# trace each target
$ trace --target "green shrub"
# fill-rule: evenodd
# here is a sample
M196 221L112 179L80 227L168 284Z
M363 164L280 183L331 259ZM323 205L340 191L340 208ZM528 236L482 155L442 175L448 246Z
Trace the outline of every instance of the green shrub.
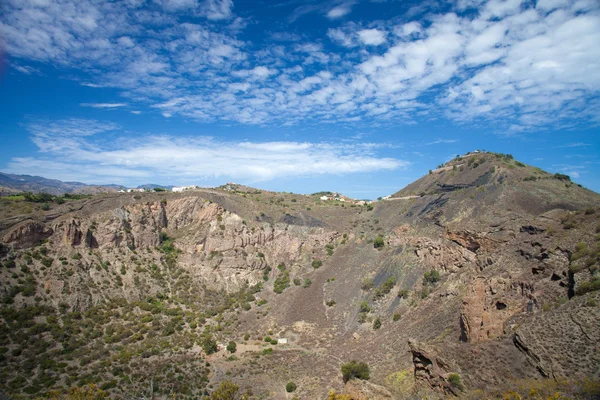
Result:
M400 289L398 292L397 296L403 299L404 299L408 298L409 294L409 290L407 289Z
M380 248L384 247L385 244L383 236L380 236L380 235L376 237L373 243L374 243L374 248Z
M367 301L362 301L360 304L360 306L359 311L362 312L368 313L371 309Z
M373 329L376 330L380 329L382 324L380 318L378 317L376 317L373 323Z
M381 298L388 294L395 285L397 281L395 276L391 276L375 291L374 295L374 299L376 300Z
M297 388L297 386L293 381L292 383L291 381L286 384L286 392L290 393L294 392Z
M337 303L332 299L331 299L327 301L326 304L329 307L331 307L335 305Z
M397 312L393 314L392 320L395 322L401 319L401 314L398 312Z
M235 353L237 348L236 343L234 341L230 341L227 346L226 349L231 353Z
M454 387L460 390L463 390L463 385L461 381L460 375L456 373L453 373L448 376L448 382Z
M315 269L317 269L323 265L321 264L323 264L321 260L313 260L312 263L312 267Z
M261 354L264 356L268 355L273 353L273 349L271 348L267 348L263 349L263 350Z
M311 283L312 283L311 279L307 278L306 278L303 284L303 288L306 288L310 287Z
M227 380L220 384L220 385L216 390L212 392L210 396L210 400L234 400L238 398L237 395L239 388L238 386Z
M433 286L437 284L437 283L440 279L440 275L438 271L436 270L431 270L433 271L429 271L424 274L423 283L425 285L431 285Z
M343 377L344 383L348 382L351 379L358 378L356 379L368 380L370 377L370 371L368 366L366 363L353 360L352 362L346 363L341 366L341 370Z
M362 282L361 289L365 291L369 291L370 290L374 287L374 283L372 278L365 278Z
M579 284L575 292L576 295L581 295L585 294L589 292L600 290L600 276L596 276L592 281L583 282Z
M290 286L290 282L289 273L286 269L283 273L278 276L274 282L274 292L278 294L282 294L284 290Z
M554 175L554 179L557 179L562 181L566 181L570 182L571 180L570 176L564 174L556 173Z

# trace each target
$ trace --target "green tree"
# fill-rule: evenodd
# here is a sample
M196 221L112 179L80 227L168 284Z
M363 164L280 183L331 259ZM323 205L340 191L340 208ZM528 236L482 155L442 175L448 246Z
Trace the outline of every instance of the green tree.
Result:
M202 338L201 345L206 354L209 355L214 353L218 351L218 348L217 343L210 334L208 335L207 335Z
M368 366L366 363L353 360L352 362L346 363L341 366L341 370L343 377L344 383L348 382L351 379L358 378L356 379L368 380L370 376L370 371Z
M380 248L384 247L385 244L384 239L383 237L379 235L379 236L376 237L374 241L374 248Z
M235 353L237 348L236 343L234 341L230 341L227 346L226 349L231 353Z

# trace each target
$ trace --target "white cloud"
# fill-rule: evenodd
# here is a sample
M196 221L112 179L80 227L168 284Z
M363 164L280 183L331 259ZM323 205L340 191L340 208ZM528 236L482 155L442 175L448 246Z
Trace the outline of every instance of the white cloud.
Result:
M118 138L103 139L102 134L119 129L116 125L93 121L71 119L48 124L43 121L34 123L28 126L34 141L44 153L43 157L13 158L9 165L8 172L31 173L44 169L46 175L61 179L77 180L92 183L118 182L120 177L145 178L149 177L163 181L177 177L184 179L214 179L253 182L282 178L335 174L345 174L404 168L410 163L398 159L378 156L375 152L382 144L347 144L282 141L277 142L221 141L206 137L147 136L142 139L130 139L123 134Z
M348 2L337 6L329 10L326 15L328 19L337 19L349 14L352 10L353 2Z
M85 71L87 86L117 88L128 99L113 103L139 108L146 107L169 116L177 115L200 121L251 124L297 125L305 123L372 125L412 124L422 119L444 117L465 125L474 121L492 121L495 129L513 133L550 126L567 127L577 124L597 126L600 122L598 94L600 83L600 5L593 1L564 2L557 0L539 1L536 6L515 0L462 0L456 4L457 10L471 9L478 12L457 13L432 8L423 20L415 21L407 17L361 24L349 22L326 31L329 39L345 48L336 47L318 37L284 35L287 41L250 42L233 14L232 1L155 0L142 7L128 2L61 1L25 2L6 0L0 14L0 31L8 54L20 63L32 60ZM314 12L339 16L351 10L353 2L301 5L296 15ZM199 17L228 19L227 23L208 22Z
M232 16L233 0L206 0L204 6L204 12L207 18L213 20L217 20L228 19Z
M40 74L41 72L36 68L28 66L24 66L16 64L11 66L13 67L13 68L22 73L26 75L36 74Z
M81 103L80 105L84 107L88 107L105 109L109 109L125 107L128 105L125 103Z
M366 45L370 45L377 46L382 44L386 42L385 32L380 31L376 29L365 29L358 32L358 36L361 42Z
M337 28L333 29L328 29L327 36L334 42L343 46L347 47L351 47L355 45L354 41L352 38L352 36L346 33L341 29Z

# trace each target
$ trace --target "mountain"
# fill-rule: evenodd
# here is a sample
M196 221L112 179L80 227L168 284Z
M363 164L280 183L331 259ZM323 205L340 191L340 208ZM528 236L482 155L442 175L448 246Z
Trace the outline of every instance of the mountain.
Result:
M140 185L136 188L141 189L145 189L152 190L157 188L162 189L173 190L171 189L175 186L172 185L166 186L155 184L143 184L145 185Z
M27 175L19 175L0 173L0 194L10 194L24 192L40 193L42 192L54 195L61 195L65 193L93 194L104 193L109 193L118 191L109 186L89 185L79 182L64 182L59 180L43 178L43 177Z
M367 206L287 193L275 193L231 184L217 189L199 189L178 193L106 194L40 209L19 200L1 200L0 245L2 306L0 310L0 393L34 399L53 391L105 392L110 398L198 398L236 386L248 398L367 399L464 398L594 398L600 394L599 374L600 306L600 195L577 185L564 175L553 175L500 154L478 153L453 159L386 199Z

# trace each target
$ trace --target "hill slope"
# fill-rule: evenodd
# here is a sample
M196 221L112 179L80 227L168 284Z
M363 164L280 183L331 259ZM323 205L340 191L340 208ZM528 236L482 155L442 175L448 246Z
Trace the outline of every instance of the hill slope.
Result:
M492 398L512 390L566 390L571 397L589 398L597 390L600 330L595 322L600 318L598 266L600 259L600 195L503 156L481 154L451 161L442 172L436 170L371 208L287 193L272 193L244 187L193 190L183 193L105 194L53 207L47 211L9 217L0 224L3 305L0 328L0 392L34 398L50 390L95 383L113 398L132 396L188 398L210 392L227 378L253 394L250 398L286 398L286 383L294 381L298 398L326 398L330 388L357 398L435 398L465 393L475 399L480 390ZM366 362L371 368L370 382L343 381L339 365L354 359ZM234 355L224 348L233 340L238 345ZM561 387L562 377L568 378L569 388Z

